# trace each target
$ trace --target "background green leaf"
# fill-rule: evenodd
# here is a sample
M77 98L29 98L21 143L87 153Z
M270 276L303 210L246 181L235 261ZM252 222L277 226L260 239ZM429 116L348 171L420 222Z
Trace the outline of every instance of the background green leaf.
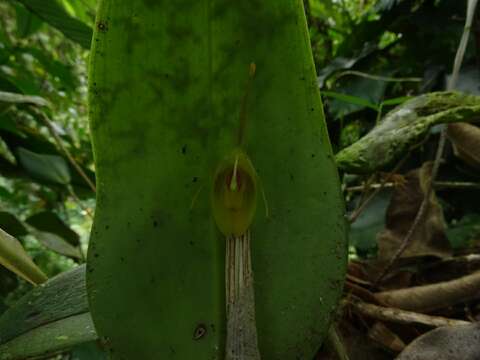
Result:
M0 230L0 264L4 266L15 273L33 284L39 284L47 280L47 278L43 272L35 265L18 240L1 229Z
M43 0L16 0L21 3L28 9L42 19L63 33L68 38L78 43L86 49L90 48L92 33L91 28L79 20L70 16L56 0L51 0L47 1Z

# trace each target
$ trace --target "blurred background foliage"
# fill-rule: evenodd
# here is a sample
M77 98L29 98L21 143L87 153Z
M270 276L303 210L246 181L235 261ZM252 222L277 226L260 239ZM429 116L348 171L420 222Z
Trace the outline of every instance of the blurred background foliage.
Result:
M18 96L14 100L0 95L0 228L19 239L33 259L49 277L74 266L83 260L88 241L88 236L95 199L93 191L68 159L61 145L68 150L76 164L94 181L94 166L88 131L87 86L87 72L88 50L82 44L75 27L68 23L68 19L76 19L76 24L89 38L94 21L96 1L91 0L35 1L1 1L0 2L0 92L35 97L31 99ZM1 267L0 272L0 312L4 310L32 286Z
M88 236L95 205L95 193L88 180L94 182L94 166L88 131L87 82L88 48L94 23L96 0L0 0L0 227L20 240L36 263L50 277L83 262L88 243ZM320 87L322 91L330 137L335 153L355 142L368 132L389 110L413 96L444 89L464 26L466 2L447 0L304 0ZM480 221L478 173L454 157L451 149L447 148L445 164L439 174L442 181L478 184L447 191L448 187L439 188L437 194L447 222L447 235L454 249L462 249L478 245ZM392 192L387 186L368 206L351 228L351 252L353 257L368 258L376 255L377 248L376 236L385 226L385 216ZM480 38L480 22L475 19L458 86L459 90L479 94ZM0 266L0 313L29 289L29 285ZM362 187L366 180L377 183L382 174L356 175L342 174L348 210L353 210L362 198ZM423 162L433 158L439 131L434 127L427 141L410 155L403 167L403 173L421 166Z

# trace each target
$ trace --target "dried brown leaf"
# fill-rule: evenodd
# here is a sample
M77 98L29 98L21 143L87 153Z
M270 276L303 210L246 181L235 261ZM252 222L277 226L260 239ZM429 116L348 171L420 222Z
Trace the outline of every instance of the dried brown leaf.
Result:
M470 166L476 169L480 169L480 128L468 123L457 123L448 125L447 134L450 141L451 141L454 148L455 155L461 159Z
M419 169L416 169L408 173L405 178L406 182L404 186L396 187L394 191L389 205L387 209L386 220L386 228L378 234L377 239L379 249L379 253L378 257L380 261L387 261L391 258L402 243L416 216L427 190L428 184L430 180L432 167L431 163L427 163ZM429 205L426 213L422 221L416 228L409 245L401 257L426 256L428 255L433 256L443 257L451 255L451 248L445 233L446 227L442 208L438 201L434 192L432 192L429 201Z

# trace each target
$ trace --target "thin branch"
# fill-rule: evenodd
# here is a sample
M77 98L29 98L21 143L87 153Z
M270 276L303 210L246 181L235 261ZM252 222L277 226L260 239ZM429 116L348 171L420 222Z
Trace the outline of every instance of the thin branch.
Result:
M434 327L464 325L471 324L470 322L462 320L452 319L444 317L427 315L410 311L403 310L396 308L386 307L365 303L358 301L348 301L343 300L341 304L348 306L352 306L354 310L364 315L378 320L391 322L410 325L411 324L419 324Z
M93 215L90 210L90 209L85 206L84 205L75 193L72 186L71 185L67 185L67 188L69 193L77 204L86 212L87 216L93 219Z
M433 185L435 189L480 189L480 183L474 182L450 181L434 181ZM393 182L388 182L384 184L380 183L375 183L368 186L368 190L373 189L377 189L381 187L386 188L392 188L397 185ZM356 186L347 187L344 191L351 192L360 192L365 191L365 185L358 185Z
M363 72L352 70L347 70L338 74L336 77L337 81L341 77L349 75L353 75L369 79L390 82L420 82L424 79L420 77L403 77L399 78L377 75L375 75Z
M62 141L56 132L51 122L44 113L32 107L30 108L43 120L47 127L51 135L54 139L57 145L63 152L68 159L71 164L79 174L86 182L89 186L93 192L96 192L96 188L92 181L78 164L73 157L67 148L63 145Z
M467 9L467 14L465 22L464 28L457 52L455 58L451 77L449 82L446 89L451 90L455 88L460 70L468 43L469 36L470 34L476 7L477 5L477 0L468 0Z
M451 280L430 284L380 292L374 295L376 299L390 306L412 311L431 311L446 308L480 298L479 287L480 289L480 270L474 273Z
M446 132L442 131L434 162L430 179L427 186L427 190L414 220L400 246L395 253L386 266L382 271L374 283L374 287L377 287L403 253L410 244L413 238L413 236L418 227L425 217L429 208L430 200L433 190L433 182L437 175L446 139Z

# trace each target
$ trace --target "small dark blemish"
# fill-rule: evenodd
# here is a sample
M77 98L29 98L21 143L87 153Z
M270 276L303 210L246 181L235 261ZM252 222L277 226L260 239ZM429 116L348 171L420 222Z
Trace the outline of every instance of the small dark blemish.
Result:
M104 32L108 31L108 26L107 22L99 21L97 24L97 29L102 32Z
M158 225L158 223L155 219L153 222L153 227L157 227Z
M105 230L109 230L110 226L109 225L105 225Z
M122 263L125 262L125 258L124 257L120 257L120 260Z
M192 182L195 183L198 181L198 177L193 177Z
M182 150L182 154L184 154L185 155L187 151L187 145L183 145L181 152Z
M189 243L192 247L194 244L194 242L193 241L189 241Z
M314 158L315 156L315 154L311 154L311 157Z
M97 258L99 257L99 254L98 253L94 253L94 257Z
M290 180L293 181L294 181L294 175L293 174L289 174L290 176Z
M312 112L314 112L314 108L313 107L309 110Z
M199 324L196 328L193 335L193 340L198 340L205 336L205 335L207 332L206 326L203 324Z

